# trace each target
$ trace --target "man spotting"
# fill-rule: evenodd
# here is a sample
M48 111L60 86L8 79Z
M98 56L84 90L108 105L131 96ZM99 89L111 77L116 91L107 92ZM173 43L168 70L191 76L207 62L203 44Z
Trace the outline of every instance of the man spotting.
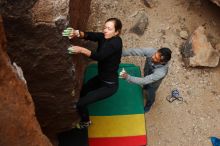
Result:
M144 77L138 77L132 76L125 72L120 76L128 81L128 82L140 85L142 85L144 90L147 92L147 101L143 111L147 112L149 111L155 100L155 94L164 77L167 75L168 69L169 68L168 63L171 58L172 51L168 48L162 48L158 50L154 48L139 48L135 49L131 49L123 50L122 55L123 56L145 56L146 60L144 70Z

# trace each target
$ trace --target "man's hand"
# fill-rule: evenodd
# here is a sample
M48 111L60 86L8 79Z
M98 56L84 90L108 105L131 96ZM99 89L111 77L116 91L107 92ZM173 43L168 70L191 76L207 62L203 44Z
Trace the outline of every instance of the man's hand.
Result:
M120 76L122 77L120 78L127 79L128 75L128 74L129 73L125 72L121 74Z

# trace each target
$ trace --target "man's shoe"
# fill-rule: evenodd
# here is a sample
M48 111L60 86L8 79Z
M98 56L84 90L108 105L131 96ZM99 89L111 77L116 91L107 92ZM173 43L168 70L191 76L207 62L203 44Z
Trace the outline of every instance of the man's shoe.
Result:
M152 106L147 106L147 104L144 108L144 112L146 113L150 111L151 107Z
M86 121L88 122L80 122L76 124L76 128L79 129L84 129L89 127L92 123L91 121Z

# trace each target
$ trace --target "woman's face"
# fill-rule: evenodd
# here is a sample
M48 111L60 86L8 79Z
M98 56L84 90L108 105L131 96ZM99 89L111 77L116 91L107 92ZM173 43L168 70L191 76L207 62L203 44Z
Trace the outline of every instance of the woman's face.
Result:
M105 23L103 31L105 39L108 39L113 37L114 36L118 35L120 33L117 31L115 31L115 25L113 21L109 21Z

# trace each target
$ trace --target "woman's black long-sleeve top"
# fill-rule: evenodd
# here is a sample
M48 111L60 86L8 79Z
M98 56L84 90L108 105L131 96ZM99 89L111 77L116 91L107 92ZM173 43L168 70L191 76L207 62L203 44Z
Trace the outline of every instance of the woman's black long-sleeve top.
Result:
M92 51L91 54L90 58L94 60L98 61L98 75L101 80L108 82L113 82L118 83L118 70L121 58L123 44L122 46L122 40L119 36L115 36L109 39L105 39L103 33L85 32L85 37L83 37L87 40L98 42L98 47L96 51Z

